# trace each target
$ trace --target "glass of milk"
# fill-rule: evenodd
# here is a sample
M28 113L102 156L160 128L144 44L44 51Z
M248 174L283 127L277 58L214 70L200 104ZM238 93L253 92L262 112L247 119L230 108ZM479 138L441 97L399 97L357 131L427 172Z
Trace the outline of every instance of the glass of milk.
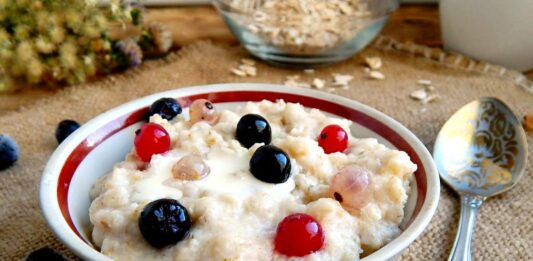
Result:
M443 41L445 49L462 53L473 58L501 65L521 71L533 70L533 0L440 0L440 15Z

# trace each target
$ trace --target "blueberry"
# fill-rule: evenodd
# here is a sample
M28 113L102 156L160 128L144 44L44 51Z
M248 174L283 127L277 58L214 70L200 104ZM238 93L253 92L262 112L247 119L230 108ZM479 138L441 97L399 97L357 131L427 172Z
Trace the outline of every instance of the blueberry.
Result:
M291 164L289 156L285 152L279 148L273 145L265 145L258 148L254 153L251 158L249 166L250 168L250 172L258 179L265 182L274 184L283 183L288 180L291 174Z
M261 116L256 114L245 114L239 121L237 125L236 132L236 137L243 147L249 148L256 143L263 143L267 145L271 143L271 128L267 120Z
M180 204L177 200L171 199L159 199L147 204L139 216L139 228L144 239L151 245L156 248L161 248L165 246L175 244L182 240L188 233L191 227L191 220L186 208Z
M11 166L18 160L19 156L19 148L15 141L11 138L8 136L4 135L0 135L0 170L2 170L6 169Z
M44 247L37 250L36 250L27 256L26 261L67 261L67 259L60 254L54 250L48 247Z
M58 125L55 132L55 136L58 143L62 143L66 138L80 127L80 123L79 125L76 121L70 120L62 120Z
M155 114L158 114L163 118L170 121L171 120L182 112L182 109L180 105L176 100L177 99L169 98L160 98L151 105L149 109L149 116L151 116Z

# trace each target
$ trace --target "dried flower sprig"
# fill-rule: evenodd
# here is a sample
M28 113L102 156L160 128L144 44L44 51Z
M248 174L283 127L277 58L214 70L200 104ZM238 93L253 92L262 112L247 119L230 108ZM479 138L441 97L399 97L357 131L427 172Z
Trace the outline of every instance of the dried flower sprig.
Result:
M137 1L114 0L111 2L112 16L104 10L97 8L93 0L80 1L74 0L41 0L37 1L23 0L0 0L0 92L12 88L16 81L24 80L33 84L47 84L57 86L80 83L99 73L108 73L114 70L137 66L142 62L144 51L148 56L165 54L170 49L172 42L170 31L158 24L142 25L142 8ZM108 35L110 20L118 17L123 22L129 22L141 28L141 34L135 38L120 40L111 40Z
M105 37L108 20L98 8L81 1L72 0L52 1L2 0L0 4L0 67L3 74L4 84L3 88L7 88L8 78L22 78L31 83L40 83L45 80L56 82L77 83L85 81L86 77L96 74L96 56L100 53L109 51L110 46Z
M114 17L115 18L121 21L125 24L125 22L130 22L134 25L142 25L142 16L143 8L139 1L140 0L111 0L110 3L111 10Z
M160 56L168 53L171 47L173 42L172 37L172 33L163 25L158 23L152 22L142 28L141 33L139 39L139 45L148 56Z
M138 44L132 39L128 37L128 39L121 40L115 43L113 47L112 57L111 61L113 62L112 68L125 69L129 67L136 67L142 63L143 55L142 51Z

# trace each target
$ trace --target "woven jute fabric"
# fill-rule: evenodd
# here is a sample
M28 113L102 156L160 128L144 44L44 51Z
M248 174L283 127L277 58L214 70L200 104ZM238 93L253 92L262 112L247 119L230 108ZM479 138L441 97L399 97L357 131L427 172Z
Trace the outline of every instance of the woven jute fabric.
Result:
M200 42L184 48L161 61L148 62L138 68L94 83L68 88L51 97L16 111L0 116L0 133L7 134L16 139L21 149L21 157L15 166L0 173L0 260L19 260L35 249L46 246L59 250L68 257L75 258L55 237L44 221L38 203L39 180L45 164L57 145L54 136L56 124L63 119L74 119L82 123L111 108L140 97L165 90L201 84L243 82L283 83L288 75L300 74L303 81L309 82L315 77L331 81L332 73L351 74L354 78L348 90L336 89L336 93L371 106L395 118L416 134L430 150L441 126L457 109L474 99L484 96L495 96L507 103L518 116L533 111L533 94L527 90L531 84L518 73L503 68L475 62L461 56L450 55L439 50L397 43L389 38L380 38L374 44L346 62L319 69L312 75L305 74L300 70L283 69L257 62L258 73L256 77L241 78L230 74L229 69L238 65L241 58L248 57L246 51L237 46L220 46L207 42ZM533 134L528 134L529 162L527 172L517 186L508 192L490 199L481 207L476 226L472 251L474 260L533 260L533 188L532 166L533 158ZM457 195L443 184L438 208L431 222L422 235L402 253L400 260L445 260L451 248L457 227L460 206ZM440 99L425 105L408 97L410 93L422 87L415 82L420 79L431 80ZM362 65L364 56L380 56L385 64L381 70L387 76L383 81L373 80L366 76Z

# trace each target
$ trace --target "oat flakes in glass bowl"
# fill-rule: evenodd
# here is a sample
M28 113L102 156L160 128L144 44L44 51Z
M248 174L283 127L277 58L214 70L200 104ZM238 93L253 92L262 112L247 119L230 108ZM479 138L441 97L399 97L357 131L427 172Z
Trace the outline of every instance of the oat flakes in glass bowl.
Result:
M399 0L213 0L214 4L223 17L229 28L236 37L251 54L259 58L272 63L293 66L300 66L304 67L338 62L348 58L362 49L372 41L384 26L390 13L394 11L399 5Z

